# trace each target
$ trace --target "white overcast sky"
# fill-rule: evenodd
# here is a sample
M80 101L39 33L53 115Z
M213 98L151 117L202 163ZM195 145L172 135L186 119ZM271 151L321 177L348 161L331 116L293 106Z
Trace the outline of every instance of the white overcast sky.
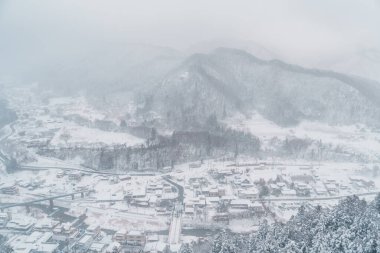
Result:
M199 42L221 38L229 38L240 40L251 40L283 54L315 56L355 49L359 47L380 49L380 0L253 0L150 0L55 0L0 0L0 53L10 57L12 54L45 49L57 50L104 41L138 42L171 47L182 50Z

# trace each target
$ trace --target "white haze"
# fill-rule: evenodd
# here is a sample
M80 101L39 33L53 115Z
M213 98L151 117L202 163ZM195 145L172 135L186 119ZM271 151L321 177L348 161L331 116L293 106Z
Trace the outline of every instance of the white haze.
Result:
M111 46L109 43L138 43L168 47L188 53L220 46L239 47L258 54L259 57L279 58L288 62L311 67L329 68L349 73L351 68L364 68L359 73L367 77L377 79L373 74L380 65L378 53L380 49L380 33L377 28L380 23L380 4L378 0L359 1L351 0L341 0L303 1L297 0L279 1L237 1L217 0L203 1L199 0L191 1L166 0L158 1L129 1L71 0L61 1L41 0L37 1L25 0L1 0L0 5L0 65L2 74L12 74L20 70L24 71L36 64L48 64L50 60L64 62L65 57L78 55L87 50ZM261 55L263 47L266 53Z

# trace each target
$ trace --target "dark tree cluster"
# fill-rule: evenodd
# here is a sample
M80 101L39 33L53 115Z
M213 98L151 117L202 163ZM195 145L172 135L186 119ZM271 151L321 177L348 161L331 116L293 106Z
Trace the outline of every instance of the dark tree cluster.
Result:
M275 223L271 225L264 223L257 232L249 235L238 235L225 232L220 233L215 237L213 242L212 253L260 253L258 252L276 253L280 252L287 253L317 253L321 252L330 253L375 253L380 252L380 194L372 202L368 203L364 200L360 199L356 196L349 197L341 201L337 206L332 209L324 209L319 206L306 208L304 205L299 209L298 213L285 223Z
M127 170L159 170L165 167L180 163L224 156L235 157L240 154L246 154L255 155L260 149L260 140L253 135L229 129L220 128L216 131L177 131L168 137L159 135L153 127L150 134L147 139L146 144L134 147L128 147L123 145L108 147L68 147L56 149L52 148L46 148L40 149L38 153L42 155L56 157L60 159L71 159L79 155L84 161L83 165L100 170L114 169Z

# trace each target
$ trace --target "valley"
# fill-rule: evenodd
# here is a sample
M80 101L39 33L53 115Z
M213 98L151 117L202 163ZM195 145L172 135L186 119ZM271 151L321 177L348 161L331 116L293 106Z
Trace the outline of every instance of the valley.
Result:
M91 234L91 244L116 245L127 252L167 242L168 248L173 252L178 251L181 244L204 245L208 237L226 229L234 233L255 233L264 222L271 224L287 221L296 214L301 206L331 208L349 196L355 195L370 201L380 192L380 171L379 167L380 133L364 124L343 125L309 121L292 126L281 126L267 119L255 110L248 116L237 112L222 119L207 120L208 128L173 130L171 125L163 125L159 111L152 110L142 115L137 113L139 105L132 101L117 114L118 110L102 110L84 96L46 98L46 94L36 94L32 85L16 89L8 87L5 94L9 107L18 116L15 120L1 129L1 152L5 155L1 165L0 196L1 202L0 207L4 213L12 213L12 218L2 230L8 238L21 230L25 233L41 231L42 222L52 228L53 238L60 246L79 250L83 247L80 240L60 241L65 228L79 239ZM229 131L233 138L223 139L218 134ZM50 203L47 199L67 194L64 198L53 199ZM62 212L70 219L65 222L62 217ZM256 141L250 144L244 136ZM250 145L257 142L258 147L252 149ZM97 232L95 237L91 232L95 227ZM213 141L204 141L214 135ZM181 151L173 152L177 147L181 147ZM139 239L131 239L136 233ZM170 144L175 139L178 144ZM21 205L8 208L12 204ZM35 204L27 203L42 200ZM81 196L74 193L83 192Z

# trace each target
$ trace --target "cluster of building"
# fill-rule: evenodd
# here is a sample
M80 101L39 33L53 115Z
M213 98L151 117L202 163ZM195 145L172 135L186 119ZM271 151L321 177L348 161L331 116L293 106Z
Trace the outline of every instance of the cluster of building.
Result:
M172 185L167 182L160 179L154 179L139 187L127 187L124 197L129 204L133 206L151 208L155 208L157 214L164 215L170 215L173 206L178 197L178 193L176 189Z
M375 185L373 181L362 177L351 176L347 178L338 179L330 178L320 178L317 169L310 166L300 166L290 170L284 167L278 168L269 167L261 164L253 166L225 166L221 168L208 168L208 176L202 175L195 175L191 174L184 177L178 176L177 180L183 184L185 189L184 208L184 216L191 223L198 221L204 224L208 222L211 224L217 222L228 223L233 219L238 219L252 217L261 218L268 215L269 213L273 214L277 210L271 210L271 205L267 201L309 199L321 197L332 197L342 195L347 195L362 191L365 192L375 189ZM298 209L299 205L288 206L290 211ZM270 175L269 179L260 175L265 175L267 170ZM189 169L197 168L194 164L190 164ZM278 175L273 175L274 171L278 171Z
M9 247L16 253L45 253L68 252L109 253L124 252L169 253L169 246L157 234L151 233L147 233L141 230L127 229L122 229L118 231L110 231L103 229L97 224L91 224L88 226L83 222L85 217L84 215L72 221L63 222L49 217L38 219L31 218L30 216L17 214L12 215L11 211L4 213L0 213L0 234L4 234L8 238L4 245Z
M156 229L148 230L139 224L112 229L95 224L86 224L87 211L68 220L63 217L46 217L42 219L33 218L30 214L22 215L18 213L4 212L0 213L0 234L5 234L8 239L6 244L16 252L24 253L73 252L157 252L170 252L171 248L166 239L168 233L161 233L169 228L171 219L176 212L180 212L182 228L230 228L236 221L270 219L280 212L296 211L302 203L288 200L305 199L317 197L331 197L348 194L352 191L368 191L375 188L375 183L363 177L349 176L344 179L320 177L315 169L308 167L294 169L291 174L286 168L269 168L265 166L224 166L220 168L191 164L189 171L204 169L202 173L191 173L179 170L166 176L94 175L72 171L59 171L52 176L59 180L64 180L61 185L71 185L74 192L90 191L88 197L94 200L100 199L100 208L111 207L121 212L147 211L153 217L163 220L167 226L160 231ZM48 180L37 177L26 180L20 180L12 184L0 184L0 193L8 195L18 194L19 190L35 186L48 189L52 195L56 186L46 184ZM75 199L67 198L66 203ZM271 176L265 177L265 171ZM277 204L271 203L272 199Z
M257 187L248 179L236 174L231 170L222 170L220 171L211 171L212 177L206 177L201 175L197 176L190 176L181 182L184 186L185 197L184 198L184 220L189 224L211 224L228 225L231 219L256 216L261 217L266 213L263 205L258 199L259 193Z

